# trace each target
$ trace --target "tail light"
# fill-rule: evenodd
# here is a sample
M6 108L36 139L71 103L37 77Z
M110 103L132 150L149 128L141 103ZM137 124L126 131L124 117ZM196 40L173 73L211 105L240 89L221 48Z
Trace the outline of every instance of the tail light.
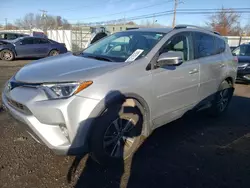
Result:
M238 63L238 59L236 55L235 57L234 55L233 60L235 63Z

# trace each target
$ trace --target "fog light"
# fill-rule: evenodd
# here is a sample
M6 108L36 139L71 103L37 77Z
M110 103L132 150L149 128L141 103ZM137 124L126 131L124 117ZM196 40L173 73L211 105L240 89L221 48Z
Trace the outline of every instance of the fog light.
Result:
M69 140L69 136L67 128L65 124L59 124L59 126L64 136Z

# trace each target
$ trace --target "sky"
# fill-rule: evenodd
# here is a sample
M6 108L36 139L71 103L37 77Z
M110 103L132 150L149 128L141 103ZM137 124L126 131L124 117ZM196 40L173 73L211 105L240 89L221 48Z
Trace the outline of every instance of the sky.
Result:
M16 19L21 18L28 13L42 14L39 10L47 10L49 15L60 16L66 19L71 23L83 22L87 23L104 21L127 18L137 16L171 10L173 10L174 4L174 0L102 0L29 0L1 0L0 7L0 24L5 25L5 17L9 23L13 23ZM218 9L222 7L227 8L250 8L250 0L179 0L178 9ZM191 24L204 26L208 18L208 15L185 15L177 14L176 21L177 24ZM157 22L164 25L171 25L172 23L173 15L167 15L148 19L149 21L153 21L153 19ZM241 20L242 25L249 23L250 25L250 12L242 15ZM142 20L136 20L136 23L142 23Z

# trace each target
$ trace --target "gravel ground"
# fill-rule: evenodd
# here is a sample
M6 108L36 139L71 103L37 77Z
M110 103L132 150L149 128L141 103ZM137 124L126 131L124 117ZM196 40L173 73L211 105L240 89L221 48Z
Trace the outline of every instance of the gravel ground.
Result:
M249 179L250 173L250 118L249 114L250 100L250 86L246 85L236 85L235 95L227 113L222 117L215 119L206 117L204 113L200 113L183 118L158 129L143 143L134 156L124 163L111 168L104 168L99 166L90 159L87 155L83 157L71 157L57 156L44 146L35 142L29 135L19 130L19 124L12 119L4 112L0 110L0 188L35 187L45 187L49 188L60 187L81 187L85 188L104 187L127 187L131 188L136 187L178 187L182 188L209 187L213 188L222 187L243 187L250 188L250 183ZM0 91L2 91L3 85L12 75L30 60L20 60L12 62L6 62L0 61Z

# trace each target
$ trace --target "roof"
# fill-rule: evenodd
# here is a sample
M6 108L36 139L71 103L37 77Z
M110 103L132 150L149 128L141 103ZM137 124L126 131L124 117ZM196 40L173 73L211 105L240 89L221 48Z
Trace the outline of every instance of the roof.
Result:
M128 32L131 31L137 31L152 32L167 33L173 30L173 28L141 28L137 29L131 29L127 30Z
M1 35L3 33L8 34L12 34L25 35L26 36L27 35L28 37L28 34L19 33L11 32L0 31Z

